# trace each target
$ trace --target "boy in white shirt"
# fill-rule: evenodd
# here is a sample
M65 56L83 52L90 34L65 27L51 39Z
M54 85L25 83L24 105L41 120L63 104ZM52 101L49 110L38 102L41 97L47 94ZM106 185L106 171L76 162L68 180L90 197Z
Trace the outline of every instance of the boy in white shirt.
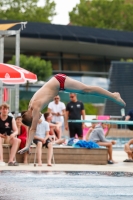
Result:
M53 148L51 139L49 137L49 131L50 131L49 127L49 123L45 121L43 116L43 114L39 120L36 131L36 134L35 134L33 142L37 145L37 152L38 166L42 166L42 148L44 145L47 149L48 148L47 162L47 166L52 166L51 164L51 160L53 153Z

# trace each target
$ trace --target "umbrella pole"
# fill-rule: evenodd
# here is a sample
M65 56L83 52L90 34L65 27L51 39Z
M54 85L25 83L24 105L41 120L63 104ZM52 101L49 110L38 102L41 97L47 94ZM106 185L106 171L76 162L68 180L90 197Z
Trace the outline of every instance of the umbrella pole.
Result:
M16 49L15 47L16 53L15 51L16 57L16 66L20 66L20 30L16 31ZM19 112L19 85L15 85L15 94L16 92L15 99L15 114L18 114Z
M3 91L3 84L1 80L0 81L0 106L2 103Z
M4 37L0 35L0 62L3 63L4 61Z
M0 62L3 63L4 59L4 37L2 36L0 36ZM3 98L3 84L1 80L0 82L0 105L1 105L3 101L2 96Z

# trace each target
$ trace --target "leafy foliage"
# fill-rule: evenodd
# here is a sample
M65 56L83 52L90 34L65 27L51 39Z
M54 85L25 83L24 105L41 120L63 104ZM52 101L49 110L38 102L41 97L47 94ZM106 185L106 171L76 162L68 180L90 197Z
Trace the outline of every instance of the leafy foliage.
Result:
M19 112L21 112L25 110L27 110L29 102L29 100L25 100L23 99L19 101Z
M55 10L55 2L50 0L44 0L45 3L43 7L39 7L38 5L38 1L40 0L0 0L0 19L9 20L18 20L23 21L40 22L45 22L50 23L52 20L53 16L55 16L56 15Z
M38 80L41 80L46 81L52 74L52 65L50 61L41 60L39 57L34 57L32 56L28 57L24 55L21 54L20 57L20 67L21 67L30 71L36 74L38 78ZM7 62L14 65L15 63L15 55L14 57L13 55L12 60L11 60Z
M86 115L97 115L98 113L98 109L91 104L89 103L90 104L84 103L84 107L85 109Z
M27 110L29 104L29 100L21 99L19 103L19 112L21 112L25 110ZM47 111L47 107L45 107L41 112L43 113Z
M70 22L74 25L78 25L94 27L101 28L115 29L122 30L128 30L132 31L133 29L133 14L132 16L133 8L133 0L80 0L80 3L75 6L71 12L69 12L70 20Z

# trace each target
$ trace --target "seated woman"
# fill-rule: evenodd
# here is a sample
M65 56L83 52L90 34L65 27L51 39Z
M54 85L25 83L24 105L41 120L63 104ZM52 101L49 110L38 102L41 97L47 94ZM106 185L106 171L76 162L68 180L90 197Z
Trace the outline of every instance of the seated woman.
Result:
M44 112L44 116L45 120L49 123L50 129L50 130L49 134L54 136L55 138L55 143L57 144L61 144L65 142L65 139L61 139L61 128L62 124L59 122L55 123L57 124L53 123L52 122L52 114L50 112L46 112L45 114Z
M26 145L27 140L28 136L27 127L26 129L25 125L22 124L22 117L21 116L17 116L15 120L16 120L16 124L18 129L18 133L17 138L19 138L21 143L20 144L19 149L23 149ZM24 163L27 164L27 153L28 152L24 153Z

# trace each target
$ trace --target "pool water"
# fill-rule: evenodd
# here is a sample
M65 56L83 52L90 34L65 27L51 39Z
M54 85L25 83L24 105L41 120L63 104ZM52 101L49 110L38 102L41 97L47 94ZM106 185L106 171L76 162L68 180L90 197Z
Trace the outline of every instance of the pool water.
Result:
M0 200L59 200L81 200L81 198L84 200L108 200L112 199L115 200L119 200L133 199L133 173L115 172L46 172L40 171L36 172L24 171L0 171Z
M133 138L128 138L120 137L122 138L110 137L105 138L110 141L113 140L117 141L116 142L115 146L114 144L113 147L114 148L123 149L125 144L126 143L131 139L133 139ZM133 147L133 145L130 146Z

